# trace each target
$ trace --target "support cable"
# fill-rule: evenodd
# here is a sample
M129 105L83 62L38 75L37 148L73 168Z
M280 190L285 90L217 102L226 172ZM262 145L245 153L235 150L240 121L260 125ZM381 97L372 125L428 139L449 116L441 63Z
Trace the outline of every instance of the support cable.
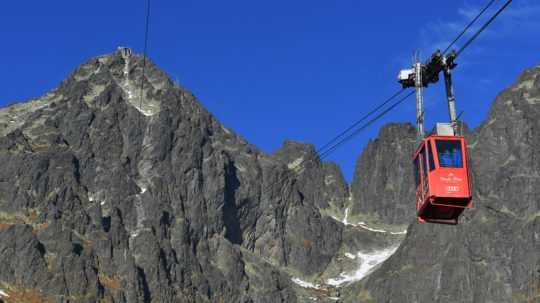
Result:
M465 45L458 50L456 57L476 39L493 21L513 0L509 0L477 31L465 44ZM496 0L491 0L471 21L457 37L447 46L443 53L445 53L462 37L479 18ZM328 155L336 149L336 148L343 143L340 143L330 148L330 150L326 151L321 154L321 158L324 158L323 155ZM346 133L359 124L358 122L350 127L339 135L339 137ZM389 100L379 106L374 110L367 115L369 115L375 112L384 106ZM397 103L400 103L414 93L412 91ZM393 104L389 109L385 110L384 114L397 106L397 104ZM345 141L347 141L355 135L349 135ZM403 89L396 94L398 95L406 89ZM356 134L360 131L356 130L353 134ZM325 148L328 144L322 147ZM381 115L376 117L382 117Z
M331 145L335 142L353 129L370 116L381 109L382 108L405 91L405 89L401 89L395 93L379 105L366 114L346 129L329 141L324 145L318 149L317 149L316 153L320 153L324 151L327 147Z
M394 109L400 104L404 102L404 101L416 92L412 90L402 98L383 111L350 134L346 137L341 140L325 152L320 155L321 159L325 159L340 146L346 143L356 136L368 127L384 116L389 112Z
M484 23L484 25L466 42L456 53L456 57L458 57L475 39L493 22L508 6L512 1L513 0L508 0L488 21Z
M483 14L496 0L491 0L469 23L462 31L446 48L442 53L445 54L469 29Z
M345 135L351 131L363 121L381 109L392 100L394 99L407 89L402 89L393 95L352 125L346 129L320 148L314 152L310 153L309 158L304 160L293 168L298 172L303 172L305 165L317 158L317 154L321 153L319 157L321 160L326 158L339 147L349 141L389 112L394 109L405 100L415 93L412 91L401 99L396 102L373 118L346 136ZM513 0L509 0L463 45L456 53L456 57L460 55L500 14ZM444 51L443 54L447 52L470 28L480 17L495 1L491 0L479 13L449 45ZM262 192L264 194L275 185L288 179L292 176L288 175L286 177L271 184Z
M373 118L368 121L351 133L332 145L327 143L325 146L331 146L325 151L320 153L318 157L319 151L311 152L308 156L308 158L303 160L292 169L299 173L303 172L307 164L319 159L325 159L338 148L349 141L385 115L414 94L414 91L410 91L409 93L388 107ZM357 125L362 121L366 120L370 116L401 94L406 89L403 89L392 96L375 109L371 111L354 124ZM265 188L262 193L266 193L273 188L274 185L285 181L292 177L288 174L287 176L272 183ZM343 133L330 141L337 141L337 137L342 137L347 132L341 132ZM350 127L351 131L352 127Z

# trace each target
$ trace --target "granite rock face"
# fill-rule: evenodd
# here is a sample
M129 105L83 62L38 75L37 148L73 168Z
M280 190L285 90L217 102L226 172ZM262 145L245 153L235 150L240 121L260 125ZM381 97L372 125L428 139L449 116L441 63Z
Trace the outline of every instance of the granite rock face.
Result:
M355 173L351 188L352 197L355 202L351 211L353 215L360 214L371 216L376 220L389 224L408 224L415 215L415 210L411 206L415 196L413 184L414 180L412 169L412 156L416 147L416 128L410 124L387 124L381 130L378 138L371 140L357 161Z
M469 139L469 145L473 182L473 209L465 211L458 226L448 226L412 223L407 236L400 248L381 268L359 284L347 289L347 302L540 302L540 65L524 72L515 84L498 95L485 122L475 130Z
M379 302L526 302L536 283L533 276L540 266L540 192L540 66L525 72L515 85L498 96L487 121L469 137L475 207L465 212L459 227L411 224L402 246L377 271L367 276L383 259L378 253L391 254L406 234L402 227L415 219L411 157L415 144L415 128L406 124L391 124L384 127L359 158L354 181L349 188L335 163L321 161L313 146L290 141L268 156L227 128L202 107L191 93L175 84L150 61L142 74L142 58L123 48L115 53L94 58L80 66L56 89L39 98L0 109L0 302L8 296L23 302L247 302L259 303L292 302ZM368 225L360 219L367 218L380 225Z
M0 109L0 289L12 296L33 293L46 302L297 302L287 270L307 276L322 272L335 256L342 244L342 224L320 212L330 205L341 206L348 197L348 188L336 164L319 161L311 146L290 142L272 155L266 155L221 124L199 104L191 93L173 84L166 75L150 62L142 75L142 58L125 49L112 54L94 58L82 65L56 89L40 98ZM309 164L300 172L295 166L299 158L310 156ZM140 86L143 82L142 103Z

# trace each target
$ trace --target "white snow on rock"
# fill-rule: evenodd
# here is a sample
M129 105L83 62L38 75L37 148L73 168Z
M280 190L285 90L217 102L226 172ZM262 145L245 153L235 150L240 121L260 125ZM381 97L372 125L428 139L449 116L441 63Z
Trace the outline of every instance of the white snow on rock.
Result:
M384 233L388 232L386 230L371 228L367 226L364 222L361 222L354 226L360 227L367 230L374 232L380 233Z
M341 222L345 225L348 226L359 227L373 232L382 233L387 233L387 231L385 230L372 228L368 226L365 222L351 223L348 220L349 208L346 208L343 220L341 220L334 216L330 216L335 220ZM391 234L403 234L403 232L391 232Z
M330 185L336 182L336 181L335 177L331 175L327 175L326 177L325 175L325 181L324 179L325 185Z
M522 89L529 90L530 90L534 88L534 79L532 79L530 80L524 81L520 83L515 87L512 90L514 91Z
M354 272L350 273L342 273L336 278L327 279L326 284L338 287L358 281L360 281L377 268L377 266L389 258L397 250L398 246L394 246L385 249L372 251L373 252L358 252L356 256L359 261L359 265L358 269Z
M104 199L100 199L100 197L104 198L102 192L97 192L99 193L88 193L88 198L89 202L99 202L99 204L103 206L104 205L106 204L106 200Z
M319 284L315 284L305 281L302 280L298 278L295 277L291 279L294 283L304 288L320 289L321 286Z
M0 290L0 297L7 297L5 298L9 297L9 295L1 289Z
M344 218L341 220L333 215L332 217L333 219L342 223L347 226L348 225L353 226L357 226L358 224L357 224L352 223L348 222L349 208L347 208L345 209ZM364 224L364 222L360 222L359 224L363 224Z
M299 172L302 168L300 166L304 161L304 157L300 157L295 160L287 165L289 169L291 169L295 171L295 172Z
M221 127L224 132L228 134L231 134L231 131L222 125Z
M154 100L141 100L145 94L145 91L141 91L141 88L139 88L137 83L132 83L135 81L129 78L130 68L130 63L131 51L127 52L122 52L122 57L124 58L123 79L120 84L120 86L124 91L128 102L132 105L140 112L145 116L152 116L158 112L159 112L159 103Z
M234 165L237 170L241 172L245 172L248 170L245 167L235 162Z
M140 231L141 230L137 229L136 230L130 233L130 238L134 238L138 236L140 233Z
M149 107L149 105L143 103L142 107L139 105L133 104L135 108L145 116L150 117L148 116L152 116L157 113L156 111L152 109L144 108L145 106Z
M343 254L348 258L351 259L356 259L356 256L354 254L348 253Z
M381 229L372 228L368 226L365 222L351 223L348 220L349 208L346 208L345 211L344 217L342 220L334 216L330 216L337 221L342 223L347 226L359 227L369 231L380 233L387 233L388 231ZM404 231L396 232L389 232L390 234L395 235L406 234L408 230L402 230Z

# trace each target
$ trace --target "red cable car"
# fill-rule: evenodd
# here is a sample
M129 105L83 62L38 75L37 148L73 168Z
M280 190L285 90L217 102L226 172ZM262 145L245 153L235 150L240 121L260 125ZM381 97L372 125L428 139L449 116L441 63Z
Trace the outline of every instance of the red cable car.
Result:
M457 225L459 216L465 208L470 208L472 204L466 147L466 142L463 136L452 136L430 135L423 139L415 153L413 162L416 185L416 205L418 222L425 222Z
M416 118L419 146L416 151L413 158L416 187L416 198L417 220L422 223L458 224L458 218L464 209L472 207L472 199L468 165L468 159L465 140L458 129L455 100L452 84L451 71L457 64L453 63L458 54L453 51L446 55L437 50L426 64L421 64L417 55L416 62L411 69L406 69L399 72L398 79L404 89L410 87L416 87ZM450 123L437 123L437 129L436 134L424 135L424 116L422 90L431 83L437 83L441 70L444 75Z

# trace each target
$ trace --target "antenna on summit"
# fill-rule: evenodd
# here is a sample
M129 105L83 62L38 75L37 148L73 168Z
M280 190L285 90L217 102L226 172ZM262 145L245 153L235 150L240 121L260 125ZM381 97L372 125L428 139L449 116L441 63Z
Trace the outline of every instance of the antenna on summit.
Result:
M132 53L131 49L127 47L119 46L117 49L118 53L119 52L123 58L127 58L131 57Z

